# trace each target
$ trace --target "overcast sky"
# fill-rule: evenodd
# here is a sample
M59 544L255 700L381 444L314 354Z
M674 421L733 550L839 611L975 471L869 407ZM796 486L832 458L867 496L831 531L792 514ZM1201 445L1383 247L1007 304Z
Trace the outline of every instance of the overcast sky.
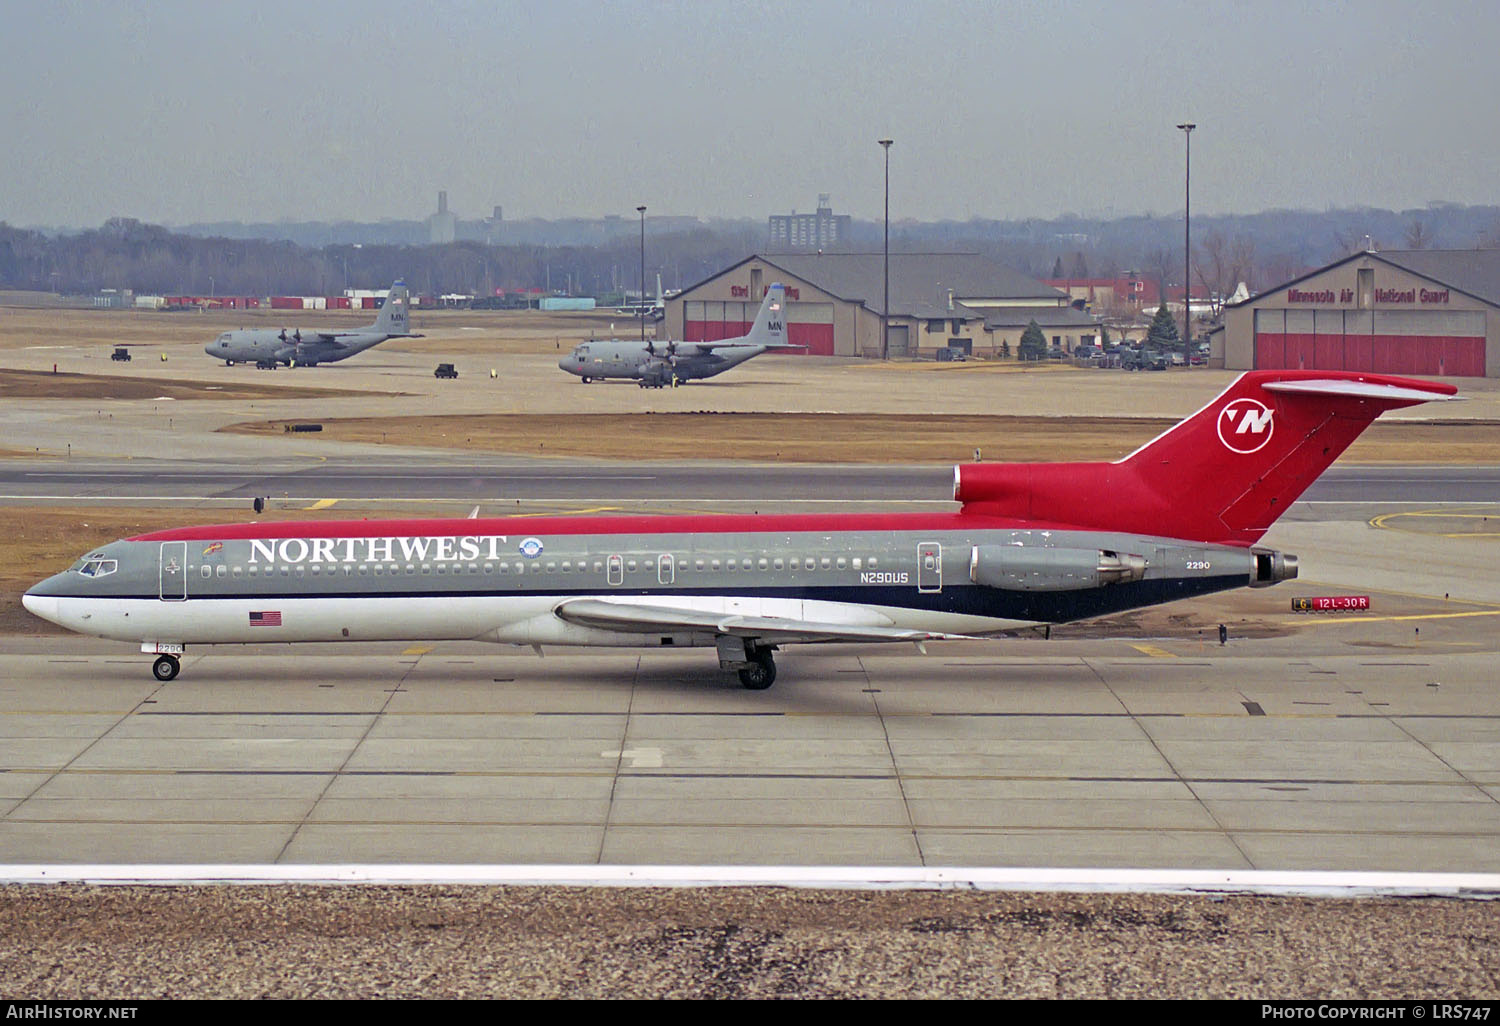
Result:
M1500 15L1483 0L1217 3L1168 0L1026 3L938 0L900 4L886 0L542 2L261 1L224 7L196 2L51 2L7 5L1 96L0 219L15 225L91 227L114 215L173 225L202 221L422 219L442 188L459 217L482 218L498 203L508 218L653 214L746 217L813 209L819 192L832 193L834 209L868 220L881 216L883 164L877 138L891 136L891 217L924 219L1181 212L1185 120L1199 124L1191 139L1195 214L1361 205L1406 209L1433 201L1496 204L1500 162Z

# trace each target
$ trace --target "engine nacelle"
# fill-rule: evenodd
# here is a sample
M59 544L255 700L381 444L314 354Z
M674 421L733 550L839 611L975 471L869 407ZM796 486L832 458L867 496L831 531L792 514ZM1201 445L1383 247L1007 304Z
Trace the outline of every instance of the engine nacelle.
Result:
M1012 591L1067 591L1088 589L1143 579L1148 563L1143 556L1096 549L993 545L972 547L970 565L970 578L975 584Z
M1251 553L1254 560L1253 570L1249 584L1253 587L1267 587L1284 580L1296 579L1298 575L1298 556L1272 550L1252 549Z

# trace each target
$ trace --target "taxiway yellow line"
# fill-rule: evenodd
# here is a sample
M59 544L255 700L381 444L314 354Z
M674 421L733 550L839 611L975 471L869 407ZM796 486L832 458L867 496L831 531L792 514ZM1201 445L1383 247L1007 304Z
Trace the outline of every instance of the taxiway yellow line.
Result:
M1416 531L1386 522L1397 518L1412 517L1422 517L1438 519L1477 519L1484 521L1493 517L1500 522L1500 514L1492 513L1458 513L1441 509L1416 511L1400 511L1380 515L1368 520L1369 526L1379 529L1392 530L1404 533L1416 533L1434 537L1451 538L1475 538L1500 539L1500 532L1489 531L1443 532Z
M1367 616L1357 617L1331 616L1327 618L1300 618L1285 621L1289 623L1303 624L1362 623L1411 621L1492 616L1500 616L1500 609L1451 613L1415 614L1392 616Z

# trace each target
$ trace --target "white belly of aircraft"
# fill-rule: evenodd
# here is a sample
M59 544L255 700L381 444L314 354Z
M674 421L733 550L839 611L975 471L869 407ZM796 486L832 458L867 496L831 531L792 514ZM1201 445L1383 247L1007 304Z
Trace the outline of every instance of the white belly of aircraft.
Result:
M276 642L479 640L503 644L625 647L660 646L666 636L678 647L714 646L714 634L705 631L621 632L568 623L553 612L564 599L554 596L464 596L181 600L126 599L26 596L26 606L36 614L80 633L124 641L175 644L228 644ZM1025 626L1025 622L901 608L810 600L724 596L628 596L603 594L568 598L596 598L618 604L638 604L734 616L771 617L855 626L891 627L954 634L984 634Z

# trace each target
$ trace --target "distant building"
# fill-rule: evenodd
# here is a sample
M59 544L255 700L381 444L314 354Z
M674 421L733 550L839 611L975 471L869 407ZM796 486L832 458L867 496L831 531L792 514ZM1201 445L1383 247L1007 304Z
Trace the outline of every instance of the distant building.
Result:
M1081 302L1086 309L1103 314L1137 314L1144 310L1153 311L1160 305L1161 297L1157 282L1153 279L1133 272L1122 276L1109 278L1046 278L1047 284L1067 293L1076 305Z
M438 211L427 219L429 244L445 244L454 242L456 237L457 220L455 215L448 210L446 190L438 192Z
M836 215L831 208L829 194L820 194L816 214L770 215L768 245L770 250L827 250L846 243L850 235L851 215Z
M1342 370L1415 375L1500 377L1500 250L1362 251L1224 308L1225 332L1212 337L1211 345L1221 345L1225 367L1232 369Z
M748 331L768 287L778 282L786 286L788 341L803 346L805 355L911 358L934 358L940 350L957 349L975 356L991 357L1017 353L1021 334L1034 319L1052 343L1070 353L1077 345L1095 342L1099 329L1096 319L1070 306L1067 295L1035 279L972 253L893 253L890 257L890 326L883 346L881 332L885 283L883 253L824 253L753 255L692 286L666 302L667 337L693 341L709 341L741 335Z

